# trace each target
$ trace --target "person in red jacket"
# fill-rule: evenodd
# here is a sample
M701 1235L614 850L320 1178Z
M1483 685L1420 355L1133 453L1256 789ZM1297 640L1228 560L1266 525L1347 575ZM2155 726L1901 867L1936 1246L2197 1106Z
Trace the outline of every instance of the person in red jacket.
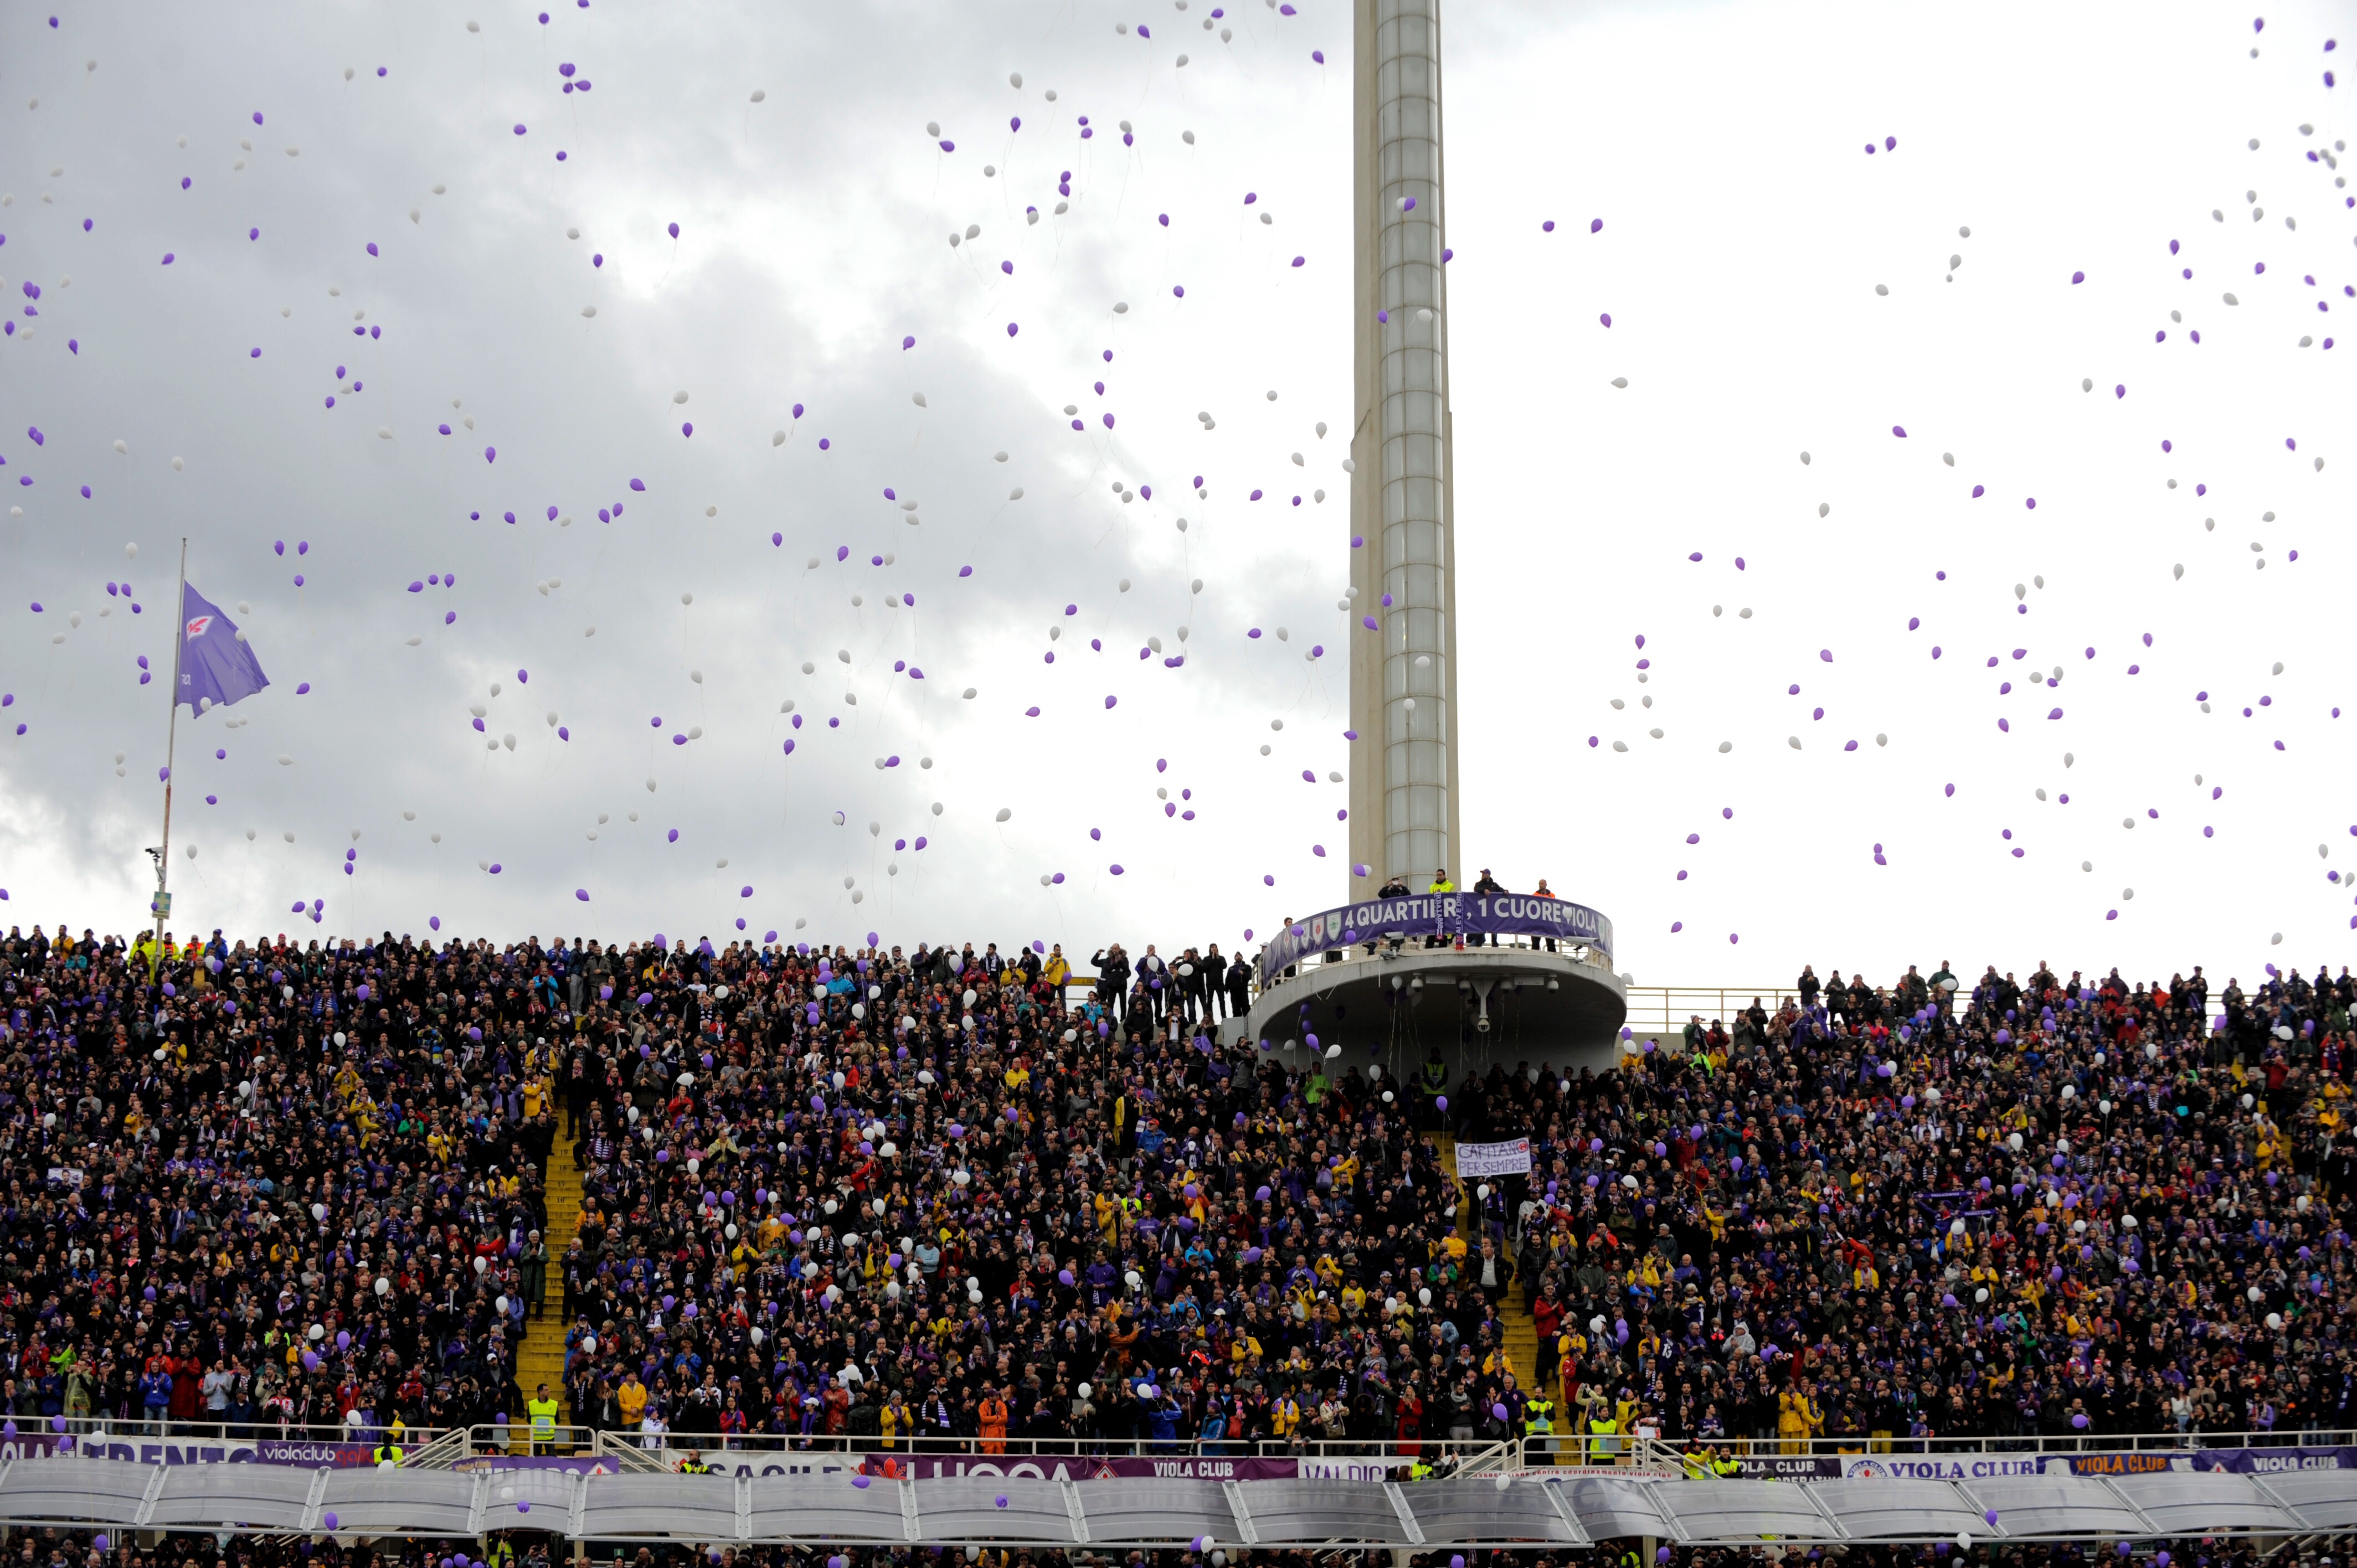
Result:
M1553 1380L1559 1358L1558 1342L1566 1309L1557 1298L1554 1282L1548 1282L1532 1309L1537 1343L1537 1386L1543 1389Z
M1401 1447L1401 1455L1412 1465L1420 1457L1425 1405L1416 1383L1412 1379L1403 1390L1394 1405L1397 1421L1396 1436Z

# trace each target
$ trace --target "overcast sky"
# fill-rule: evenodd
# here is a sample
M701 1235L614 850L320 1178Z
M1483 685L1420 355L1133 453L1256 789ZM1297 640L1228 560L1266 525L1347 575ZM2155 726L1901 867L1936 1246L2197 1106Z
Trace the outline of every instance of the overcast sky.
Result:
M1225 945L1344 898L1348 639L1350 10L1149 5L721 6L425 3L9 10L0 20L0 270L16 333L1 342L0 919L127 929L146 899L169 682L174 564L244 628L273 686L179 727L172 876L178 928L526 935L859 937ZM1446 52L1466 864L1602 908L1640 983L1764 985L1811 961L1890 977L1908 962L2237 972L2346 957L2357 850L2349 775L2352 361L2357 226L2333 150L2350 134L2329 5L2272 7L2262 30L2212 5L1457 5Z

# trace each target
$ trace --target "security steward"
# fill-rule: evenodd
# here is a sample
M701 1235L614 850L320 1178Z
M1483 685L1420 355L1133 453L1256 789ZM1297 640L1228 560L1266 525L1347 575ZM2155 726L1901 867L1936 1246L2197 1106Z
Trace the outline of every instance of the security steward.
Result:
M561 1402L550 1396L547 1383L538 1383L536 1395L526 1402L530 1418L533 1452L544 1455L553 1449L558 1416L562 1410Z
M396 1420L383 1434L372 1455L374 1462L380 1466L398 1467L404 1461L404 1452L400 1441L404 1433L404 1423Z
M1554 1401L1544 1397L1533 1397L1525 1402L1525 1435L1532 1440L1529 1449L1537 1464L1552 1465L1555 1447Z
M1620 1423L1609 1404L1599 1402L1590 1408L1588 1423L1589 1440L1589 1463L1593 1465L1613 1465L1619 1462Z

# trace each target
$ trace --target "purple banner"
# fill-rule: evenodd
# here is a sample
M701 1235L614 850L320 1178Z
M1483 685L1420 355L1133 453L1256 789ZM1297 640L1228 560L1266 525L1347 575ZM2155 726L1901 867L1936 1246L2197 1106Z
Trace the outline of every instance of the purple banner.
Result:
M1292 922L1263 948L1263 974L1275 975L1313 955L1389 936L1459 938L1471 935L1544 937L1595 949L1610 958L1613 940L1611 922L1598 912L1566 900L1512 894L1480 897L1454 892L1372 900L1329 910Z
M0 1438L0 1462L24 1458L47 1458L58 1456L61 1452L70 1456L74 1453L71 1437L62 1438L49 1433L21 1433Z
M1224 1457L1192 1455L1175 1455L1167 1457L1124 1457L1086 1461L1075 1467L1074 1479L1107 1480L1135 1477L1215 1480L1262 1480L1296 1478L1302 1462L1291 1457Z
M2309 1469L2357 1469L2357 1448L2340 1446L2196 1449L2191 1455L2194 1469L2262 1475Z
M1757 1478L1887 1478L1973 1481L2046 1474L2090 1477L2128 1477L2189 1470L2212 1470L2260 1475L2307 1469L2357 1469L2357 1448L2329 1446L2259 1448L2151 1449L2138 1451L1995 1453L1964 1451L1935 1455L1892 1453L1811 1455L1756 1455L1739 1459L1741 1476Z
M2147 1475L2184 1468L2187 1456L2183 1452L2147 1450L2091 1454L2048 1455L2044 1461L2045 1472L2099 1477Z
M1082 1455L981 1456L960 1455L899 1456L873 1455L865 1457L862 1467L867 1474L922 1480L969 1476L1036 1477L1058 1481L1110 1480L1142 1477L1216 1480L1293 1479L1302 1473L1302 1462L1293 1457L1225 1457L1200 1455L1092 1457Z

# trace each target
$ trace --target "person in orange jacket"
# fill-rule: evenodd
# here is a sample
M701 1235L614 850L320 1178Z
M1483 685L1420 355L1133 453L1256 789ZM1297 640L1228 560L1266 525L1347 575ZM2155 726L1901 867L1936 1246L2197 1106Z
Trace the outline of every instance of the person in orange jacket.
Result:
M1006 1452L1006 1444L1010 1409L997 1391L987 1390L977 1410L981 1452L987 1455L1002 1455Z

